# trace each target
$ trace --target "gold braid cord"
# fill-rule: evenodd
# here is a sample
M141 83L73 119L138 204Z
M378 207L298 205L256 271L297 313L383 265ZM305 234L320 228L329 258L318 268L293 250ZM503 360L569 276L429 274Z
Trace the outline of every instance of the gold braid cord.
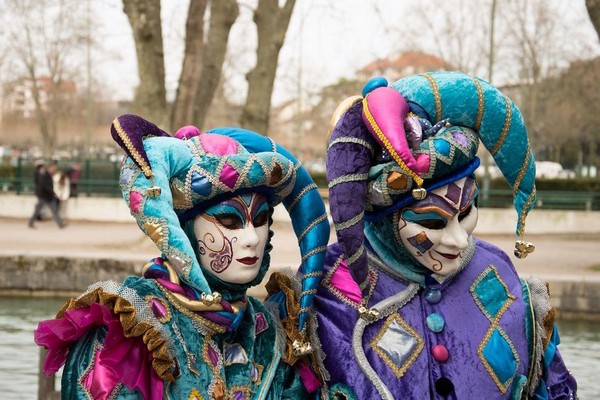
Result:
M545 333L546 334L542 344L543 344L543 349L545 350L551 339L554 329L554 325L557 314L557 311L555 307L552 307L544 318L542 322ZM546 286L549 297L550 295L550 288L548 283L546 281Z
M268 297L280 291L284 294L286 303L287 317L280 319L286 334L286 344L282 358L284 362L290 365L294 365L299 359L312 366L313 371L322 383L323 381L317 361L314 352L303 356L299 357L294 354L294 342L306 343L307 339L306 334L299 332L298 328L299 314L300 314L299 299L295 290L293 289L290 277L280 272L274 272L265 287L268 293Z
M57 318L63 318L66 311L87 307L94 303L98 303L110 309L118 316L123 329L124 336L129 339L141 337L147 348L153 354L152 367L160 378L170 382L174 382L174 377L172 371L175 366L173 358L168 354L167 347L167 342L151 324L145 321L137 322L135 309L130 302L114 294L105 292L103 289L99 288L91 292L87 293L79 299L70 299L57 314Z

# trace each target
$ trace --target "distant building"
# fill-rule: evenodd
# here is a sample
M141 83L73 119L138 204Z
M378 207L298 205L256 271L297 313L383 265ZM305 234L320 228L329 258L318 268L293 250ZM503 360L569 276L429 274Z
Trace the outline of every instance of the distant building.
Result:
M382 76L388 79L390 83L404 76L433 71L455 70L455 67L436 56L418 51L407 51L387 58L374 61L368 64L357 71L357 78L366 82L369 79L375 76Z
M34 95L33 84L31 80L22 78L4 85L4 100L2 106L2 113L26 119L34 118L36 110ZM49 100L53 85L50 77L44 76L38 78L37 83L40 101L43 109L47 109ZM74 99L77 94L77 88L75 82L66 80L58 84L57 91L58 95L61 101L70 101Z

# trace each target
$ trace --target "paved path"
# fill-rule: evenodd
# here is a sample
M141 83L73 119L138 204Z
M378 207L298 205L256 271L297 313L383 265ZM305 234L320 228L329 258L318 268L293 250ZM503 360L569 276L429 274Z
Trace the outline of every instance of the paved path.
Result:
M129 223L114 223L71 221L65 229L59 229L53 221L38 222L35 229L28 228L25 219L0 218L0 255L24 255L57 257L100 258L138 260L142 263L159 254L156 246L139 229L133 220ZM536 245L536 251L524 260L518 260L512 255L515 237L511 235L485 235L480 238L493 242L509 254L517 268L523 276L535 275L543 279L578 280L600 280L600 232L592 234L570 235L531 235L526 238ZM297 267L300 259L296 238L290 225L282 222L276 222L273 228L275 234L273 238L272 264L277 267Z

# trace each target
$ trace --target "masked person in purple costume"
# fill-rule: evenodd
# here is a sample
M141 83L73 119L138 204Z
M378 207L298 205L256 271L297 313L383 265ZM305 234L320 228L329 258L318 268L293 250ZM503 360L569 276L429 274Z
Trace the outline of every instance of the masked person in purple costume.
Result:
M389 86L384 78L369 80L361 95L344 101L334 115L327 157L330 205L338 242L328 247L325 274L314 300L328 379L321 395L325 399L576 399L576 384L557 350L559 338L546 284L535 278L521 279L507 255L499 248L471 236L478 218L478 187L473 174L480 162L476 156L479 139L491 153L513 191L517 220L516 257L523 258L535 249L523 239L526 216L535 202L535 167L523 119L517 107L493 85L455 71L408 76Z

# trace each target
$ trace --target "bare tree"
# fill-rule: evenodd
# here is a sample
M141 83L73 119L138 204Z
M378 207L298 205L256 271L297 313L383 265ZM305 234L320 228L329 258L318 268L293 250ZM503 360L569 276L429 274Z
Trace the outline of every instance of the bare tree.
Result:
M124 11L127 16L132 27L136 50L139 78L140 82L135 94L133 111L160 124L166 123L168 114L166 98L164 56L160 10L160 0L123 0Z
M78 58L87 44L87 21L79 16L84 15L79 9L79 4L63 0L27 1L12 0L9 9L12 16L12 23L8 26L9 50L18 64L24 69L25 83L32 96L35 110L35 116L40 130L42 153L48 157L52 155L57 138L59 116L64 110L64 95L69 90L74 90L73 85L67 86L69 81L75 76L80 65Z
M171 113L171 128L179 127L191 123L194 103L194 98L201 76L204 45L204 18L208 0L200 0L196 1L190 1L186 23L185 46L183 62L175 99Z
M501 13L506 28L505 37L509 43L515 43L512 47L513 53L510 57L518 68L518 79L513 79L513 83L518 83L520 88L520 95L517 102L525 118L533 145L536 150L550 134L560 134L553 130L545 129L544 119L539 118L541 110L546 106L542 103L546 101L541 94L541 88L544 80L552 76L556 76L562 66L558 63L573 56L568 53L572 47L572 43L563 39L558 32L566 32L567 28L558 14L559 9L553 8L544 1L533 1L523 2L516 0L508 0L500 4Z
M239 5L236 0L203 1L191 1L186 26L186 50L176 99L171 115L172 128L189 123L202 127L207 112L219 84L230 30L239 13ZM280 8L277 0L259 0L257 7L254 11L254 20L258 33L257 62L253 70L248 73L247 78L249 85L246 105L242 114L241 124L250 129L266 133L268 128L269 114L279 52L284 42L285 36L296 0L289 0ZM135 102L141 112L152 113L152 119L160 123L166 107L164 69L164 59L162 47L162 34L160 26L160 0L123 0L124 8L133 29L138 59L138 68L140 76L140 85L136 93ZM209 27L206 42L204 39L207 5L210 4Z
M600 37L600 0L586 0L586 7L591 21L596 31L598 36Z
M271 99L280 50L283 45L285 37L294 6L296 0L287 0L280 8L278 0L259 0L258 5L254 12L254 21L256 25L258 36L257 59L255 67L247 74L248 88L248 94L242 114L241 125L248 129L267 134L268 130Z
M211 104L221 78L223 65L225 58L229 35L231 28L239 13L239 9L236 0L211 0L211 12L210 23L207 41L205 45L205 55L202 61L202 73L200 83L196 89L194 102L192 122L199 126L203 126L206 114Z
M600 114L594 111L600 101L600 58L588 61L579 61L574 63L560 75L545 81L542 91L542 95L547 101L548 106L540 111L540 119L545 122L546 129L544 134L540 139L546 151L548 158L561 162L568 167L574 167L583 162L589 165L596 165L597 157L597 149L600 142L600 135L597 128L600 123Z
M488 39L490 23L487 17L490 1L464 0L453 0L451 1L436 1L424 2L417 7L408 4L402 19L402 24L396 24L389 34L396 34L401 47L392 51L398 51L419 50L437 56L457 69L469 74L485 76L486 68L488 64ZM379 14L386 10L376 9ZM390 19L382 16L381 21Z

